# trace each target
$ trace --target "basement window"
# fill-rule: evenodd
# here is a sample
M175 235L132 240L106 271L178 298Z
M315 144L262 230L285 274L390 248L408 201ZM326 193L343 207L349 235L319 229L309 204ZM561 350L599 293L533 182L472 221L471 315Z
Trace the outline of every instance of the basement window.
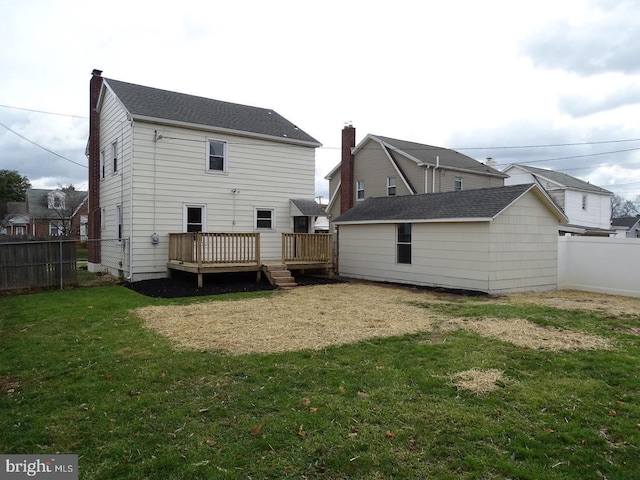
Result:
M397 224L397 264L411 264L411 243L412 239L411 232L411 224L405 223L407 224Z

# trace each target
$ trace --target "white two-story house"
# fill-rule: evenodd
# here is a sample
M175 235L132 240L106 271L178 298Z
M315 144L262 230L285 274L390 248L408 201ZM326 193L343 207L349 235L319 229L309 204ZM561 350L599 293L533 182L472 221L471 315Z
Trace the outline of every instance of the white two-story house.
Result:
M568 218L568 223L560 225L560 234L571 234L597 236L608 236L614 233L611 227L612 198L613 193L600 187L563 173L550 170L517 164L512 164L502 171L509 176L505 180L505 185L513 185L534 183L544 189L563 211Z
M253 255L235 263L257 262L282 259L282 233L313 233L314 220L325 212L314 202L315 149L321 145L317 140L273 110L231 103L103 78L100 70L94 70L91 82L91 122L88 148L89 164L89 264L92 269L118 270L132 281L165 277L172 266L179 269L189 262L201 265L208 261L227 262L229 268L234 262L228 251L250 248ZM107 256L105 240L122 241L127 266L120 258L115 265ZM213 232L224 236L200 238L197 232ZM186 244L170 235L191 234ZM210 248L206 254L195 249Z

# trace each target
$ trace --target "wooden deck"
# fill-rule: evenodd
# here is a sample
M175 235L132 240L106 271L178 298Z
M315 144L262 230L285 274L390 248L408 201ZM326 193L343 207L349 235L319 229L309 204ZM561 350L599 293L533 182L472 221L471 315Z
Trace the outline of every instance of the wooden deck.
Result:
M256 281L261 280L261 275L267 265L279 264L285 266L289 270L322 269L333 270L332 234L309 234L283 233L281 258L262 260L260 254L260 233L234 233L190 232L188 233L169 233L169 258L167 264L169 271L178 270L198 274L198 286L202 287L204 274L243 272L256 271Z

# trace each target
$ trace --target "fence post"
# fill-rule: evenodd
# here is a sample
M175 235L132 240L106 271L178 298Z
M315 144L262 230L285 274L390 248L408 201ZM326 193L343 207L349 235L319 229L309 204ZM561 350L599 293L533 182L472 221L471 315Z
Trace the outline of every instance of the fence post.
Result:
M60 237L59 242L59 261L60 281L60 289L63 290L63 275L64 277L63 268L63 247L62 240Z

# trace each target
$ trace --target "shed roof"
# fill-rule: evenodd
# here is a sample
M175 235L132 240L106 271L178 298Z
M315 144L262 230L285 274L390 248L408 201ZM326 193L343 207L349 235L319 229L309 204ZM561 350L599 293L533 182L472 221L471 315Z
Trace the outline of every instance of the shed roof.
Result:
M385 197L370 197L361 202L335 220L335 224L360 223L376 223L404 221L441 221L462 220L473 221L493 219L505 209L528 191L532 190L537 194L560 221L567 221L566 217L541 189L533 184L521 184L517 185L447 192Z
M124 82L105 78L104 82L112 90L132 116L211 127L228 131L252 133L263 136L272 137L285 141L309 144L309 146L317 147L321 145L317 140L271 109L262 108L227 102Z
M570 188L596 193L613 195L613 193L607 190L569 175L561 172L518 164L513 164L505 169L505 171L512 167L517 167L532 174L532 175L542 177L560 185Z

